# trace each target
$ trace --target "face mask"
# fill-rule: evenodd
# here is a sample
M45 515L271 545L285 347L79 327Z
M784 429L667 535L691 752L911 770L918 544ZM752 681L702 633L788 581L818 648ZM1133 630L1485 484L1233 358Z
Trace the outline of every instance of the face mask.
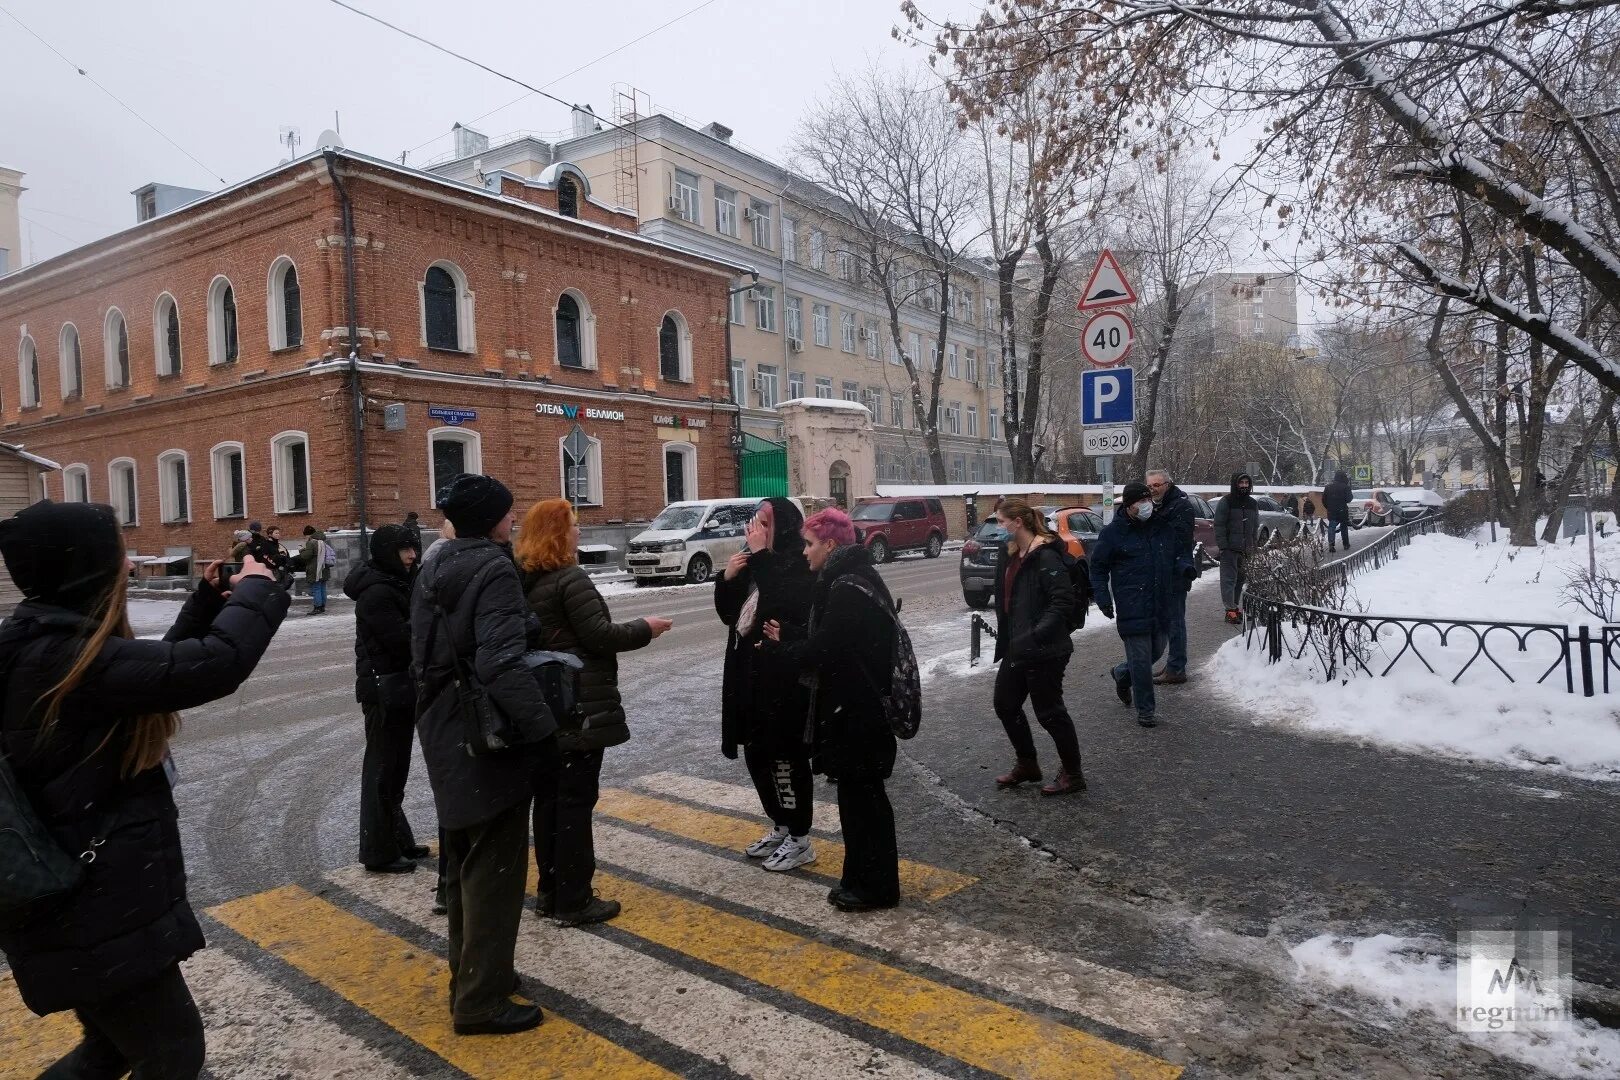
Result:
M988 538L995 541L1004 542L1010 539L1010 533L1003 527L997 526Z
M1137 504L1137 520L1142 521L1148 520L1152 515L1154 507L1153 502L1145 500Z

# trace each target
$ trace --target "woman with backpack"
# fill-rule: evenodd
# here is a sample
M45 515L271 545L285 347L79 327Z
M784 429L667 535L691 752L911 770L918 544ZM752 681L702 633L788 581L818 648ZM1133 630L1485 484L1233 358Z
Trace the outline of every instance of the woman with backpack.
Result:
M781 668L812 682L810 719L817 770L836 780L845 856L841 883L829 892L828 901L841 911L857 912L897 906L900 898L897 845L893 812L884 786L895 761L896 743L883 702L892 684L897 618L895 605L866 548L856 542L854 526L846 513L831 507L813 515L803 523L804 554L815 577L806 629L801 632L774 619L764 624L762 650Z
M627 742L630 736L617 684L617 653L643 648L673 626L669 618L652 616L623 623L612 622L607 605L587 573L577 563L579 532L575 511L569 501L559 498L538 502L527 512L514 549L529 607L539 621L530 634L530 647L573 654L584 662L578 677L578 706L572 715L558 715L558 761L547 762L536 777L532 825L539 882L537 913L560 926L579 926L611 920L622 910L619 902L594 896L591 886L595 868L591 816L599 794L599 781L604 749Z
M773 657L757 648L769 621L801 631L809 616L814 576L804 554L803 517L797 505L783 497L761 501L747 528L746 547L732 556L716 584L714 598L717 616L729 627L722 686L722 754L734 761L740 746L750 775L772 828L744 851L750 858L762 859L765 871L782 872L816 861L809 835L813 822L814 785L809 744L805 729L810 697L795 671L783 670Z
M41 501L0 523L0 556L26 598L0 628L0 664L5 686L0 722L0 752L17 782L0 790L19 793L61 851L84 864L81 883L32 912L5 911L0 944L25 1004L39 1016L73 1008L83 1029L83 1041L42 1075L52 1079L132 1076L157 1080L188 1080L200 1074L205 1056L203 1023L178 964L206 945L187 895L169 744L179 727L179 712L232 695L253 671L288 611L289 597L251 554L233 581L220 581L220 563L210 564L163 641L133 638L126 607L128 572L121 527L110 506ZM6 869L22 866L27 857L8 851Z
M1008 499L997 508L998 523L1008 534L1006 563L998 574L993 603L997 619L995 658L1000 664L994 690L994 707L1015 750L1016 763L1009 772L996 778L997 787L1008 788L1043 779L1033 738L1023 707L1028 698L1038 721L1054 741L1061 766L1056 777L1040 789L1043 795L1052 796L1085 790L1077 734L1063 699L1063 678L1072 651L1071 620L1076 601L1070 575L1071 560L1038 511L1021 500Z

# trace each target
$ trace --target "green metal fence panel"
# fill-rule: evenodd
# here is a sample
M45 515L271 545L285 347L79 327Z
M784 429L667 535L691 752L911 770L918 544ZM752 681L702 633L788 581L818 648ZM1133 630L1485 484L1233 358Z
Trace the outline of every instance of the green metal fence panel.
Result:
M740 465L740 491L742 496L751 498L784 497L788 495L786 446L745 433Z

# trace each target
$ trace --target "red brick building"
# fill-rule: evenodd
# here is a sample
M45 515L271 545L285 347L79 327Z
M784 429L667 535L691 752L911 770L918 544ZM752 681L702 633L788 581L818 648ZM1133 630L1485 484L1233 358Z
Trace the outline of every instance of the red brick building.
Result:
M113 503L127 522L127 546L145 554L180 545L216 552L248 519L279 523L292 538L306 525L356 525L361 520L360 459L364 458L366 519L374 526L416 510L432 525L432 492L456 471L483 471L506 480L523 505L573 489L585 525L647 519L670 500L735 494L725 332L728 286L738 267L636 235L634 218L591 199L585 176L561 162L534 181L496 173L480 189L338 149L308 156L110 237L0 278L0 354L15 357L15 378L0 365L0 437L63 464L46 482L50 497ZM580 462L565 457L563 443L577 422L589 442ZM350 319L356 328L358 362L350 365ZM346 242L344 200L352 210L352 247ZM363 402L363 427L356 424L356 382Z

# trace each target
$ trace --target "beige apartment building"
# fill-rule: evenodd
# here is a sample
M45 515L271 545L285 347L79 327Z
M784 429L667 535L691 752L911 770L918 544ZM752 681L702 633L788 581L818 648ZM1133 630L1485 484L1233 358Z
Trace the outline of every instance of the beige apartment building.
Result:
M0 275L20 268L22 262L19 198L25 189L21 182L24 175L21 171L0 165Z
M928 482L931 477L922 433L909 406L908 383L880 293L866 284L853 248L826 215L798 196L828 197L787 170L733 143L731 130L717 123L698 128L663 114L645 115L621 126L602 123L584 109L575 109L573 134L557 141L524 134L496 143L458 124L454 155L429 169L447 177L474 183L500 170L533 177L557 161L568 161L585 172L595 197L635 211L645 236L754 269L758 280L740 277L729 307L731 400L740 404L744 432L777 443L783 438L777 406L794 398L838 398L866 405L875 423L876 477L851 477L853 493L869 492L877 482ZM1001 430L1002 401L992 321L994 277L980 264L966 263L952 296L923 295L905 308L902 338L908 354L943 366L939 426L948 480L962 483L1010 480L1012 472ZM949 333L939 342L939 305L950 305Z

